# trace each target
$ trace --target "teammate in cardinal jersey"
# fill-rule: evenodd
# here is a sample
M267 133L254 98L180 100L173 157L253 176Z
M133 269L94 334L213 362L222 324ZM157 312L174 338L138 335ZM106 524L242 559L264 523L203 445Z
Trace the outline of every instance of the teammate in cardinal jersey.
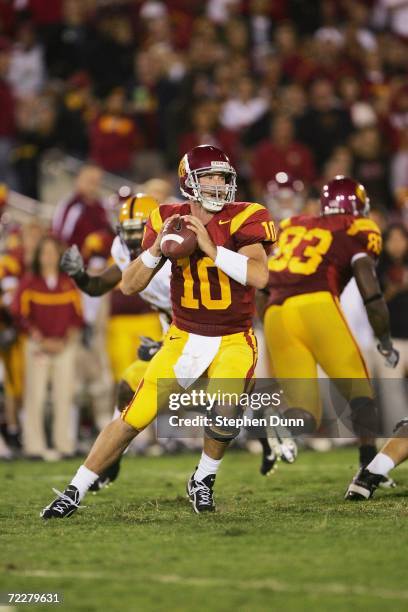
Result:
M42 512L43 518L70 516L77 508L84 494L101 473L118 458L132 439L156 418L158 410L158 379L173 380L176 391L181 392L192 382L205 374L211 383L216 379L235 379L234 389L238 394L247 388L254 372L257 356L255 336L251 327L255 304L255 289L264 288L268 281L267 254L275 238L275 231L266 208L258 204L234 201L236 189L236 173L227 156L217 148L206 144L193 149L182 158L179 168L180 189L189 202L157 208L153 211L146 226L142 254L122 271L122 289L126 295L136 293L146 288L165 262L160 247L163 229L168 221L182 214L197 237L198 248L190 257L172 262L171 291L173 322L160 349L151 361L133 399L122 415L105 428L96 441L88 457L66 490ZM188 496L196 513L214 510L213 487L217 471L229 442L238 434L238 428L208 426L204 437L204 449L198 466L187 484Z
M94 274L90 275L86 272L84 260L75 244L65 251L61 260L61 268L73 278L79 288L86 294L94 297L103 295L115 289L121 281L123 269L140 254L144 229L150 214L160 205L154 198L146 194L140 193L131 196L122 202L119 212L118 232L112 243L111 235L106 233L91 234L85 241L83 251L88 260L97 242L103 253L109 248L114 262L99 275ZM161 343L150 336L156 336L156 325L149 324L145 317L140 329L141 343L138 349L139 358L122 371L117 390L117 401L114 413L115 419L130 402L147 368L148 362L160 347ZM158 312L162 335L167 331L171 319L170 286L170 265L168 261L154 277L145 290L139 293L140 301L151 305ZM117 479L120 467L120 457L92 484L92 491L98 490Z
M350 404L354 432L360 439L360 465L367 465L376 454L373 435L374 409L373 395L366 365L340 307L339 297L347 282L354 276L365 305L370 323L379 342L378 349L391 367L395 367L399 356L391 344L388 311L377 278L375 269L376 261L381 251L381 233L376 224L368 218L369 201L364 187L353 179L339 176L323 187L321 195L321 215L317 217L295 216L282 221L277 251L269 261L269 279L266 309L264 319L265 335L274 375L280 380L294 379L298 381L286 385L289 406L284 416L305 419L304 432L315 432L321 421L321 403L319 393L317 367L319 363L330 379L337 379L336 385ZM274 465L275 458L268 442L264 441L262 473L268 473Z

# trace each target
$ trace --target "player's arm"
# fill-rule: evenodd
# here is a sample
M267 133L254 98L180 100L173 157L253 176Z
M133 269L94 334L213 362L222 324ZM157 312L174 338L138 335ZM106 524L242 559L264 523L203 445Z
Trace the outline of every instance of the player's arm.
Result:
M145 250L132 262L125 269L122 274L121 290L126 295L131 295L139 292L143 290L147 287L151 280L164 264L166 260L163 255L160 246L162 236L164 229L171 220L180 215L173 215L167 219L156 236L151 246Z
M267 256L264 248L261 243L255 243L257 244L248 245L241 248L237 253L247 258L247 275L245 284L256 288L257 289L264 289L267 285L269 277L269 274L267 262Z
M91 296L100 296L106 294L116 286L120 282L122 274L118 266L114 263L98 276L92 276L88 274L85 268L84 261L76 245L73 245L63 253L60 264L61 269L71 277L79 288L85 293Z
M202 222L195 217L189 215L185 217L189 223L188 227L196 233L197 239L200 249L214 261L215 265L231 278L243 285L248 285L262 290L267 285L269 277L266 252L263 246L260 242L243 246L237 252L214 244Z
M399 356L397 351L393 347L391 339L388 307L383 296L376 272L375 263L373 259L369 255L358 257L353 264L353 273L367 312L368 318L375 335L379 341L378 349L382 355L386 358L388 364L392 367L397 365Z

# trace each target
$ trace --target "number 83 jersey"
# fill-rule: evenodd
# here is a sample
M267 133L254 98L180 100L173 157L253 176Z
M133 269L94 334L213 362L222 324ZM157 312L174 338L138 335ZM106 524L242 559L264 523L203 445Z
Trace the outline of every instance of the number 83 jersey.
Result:
M172 261L171 294L174 322L179 329L205 336L221 336L246 331L251 327L255 306L255 288L242 285L229 277L221 270L215 266L214 261L198 249L189 257ZM206 228L214 244L237 252L242 247L260 242L268 254L272 244L276 239L274 226L266 208L260 204L243 202L228 204L220 211L213 215ZM152 212L146 225L142 246L144 250L153 244L165 220L175 214L185 215L191 214L190 203L162 205Z
M295 216L281 222L279 239L276 251L269 261L269 298L268 305L280 305L288 298L297 295L322 291L327 291L338 297L352 276L352 265L356 258L368 255L377 260L382 248L381 232L375 222L367 218L341 214L315 217L305 216Z

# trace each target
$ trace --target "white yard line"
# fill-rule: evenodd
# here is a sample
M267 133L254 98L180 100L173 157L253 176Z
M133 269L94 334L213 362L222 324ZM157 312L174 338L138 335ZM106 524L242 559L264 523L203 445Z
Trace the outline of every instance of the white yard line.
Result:
M157 574L137 577L142 582L152 582L164 584L178 584L182 586L190 586L202 588L232 588L244 591L261 589L284 593L302 593L322 595L358 596L375 598L387 600L408 600L408 590L396 590L385 588L374 588L356 584L354 585L339 583L322 583L298 584L291 582L285 582L271 578L256 580L243 580L239 582L220 578L202 577L190 577L173 574L166 575ZM15 576L23 576L32 578L61 579L69 578L86 580L91 579L107 580L112 578L112 574L97 572L63 572L42 570L21 571L14 571L10 573ZM123 579L127 580L127 576L121 575Z

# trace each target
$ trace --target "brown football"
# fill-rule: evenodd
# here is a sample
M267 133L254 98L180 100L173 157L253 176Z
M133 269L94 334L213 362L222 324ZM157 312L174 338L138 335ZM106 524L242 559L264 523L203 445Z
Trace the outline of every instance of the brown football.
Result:
M190 256L197 248L198 245L195 233L187 227L186 221L181 216L169 222L163 233L160 245L162 253L167 257L171 259L177 259Z

